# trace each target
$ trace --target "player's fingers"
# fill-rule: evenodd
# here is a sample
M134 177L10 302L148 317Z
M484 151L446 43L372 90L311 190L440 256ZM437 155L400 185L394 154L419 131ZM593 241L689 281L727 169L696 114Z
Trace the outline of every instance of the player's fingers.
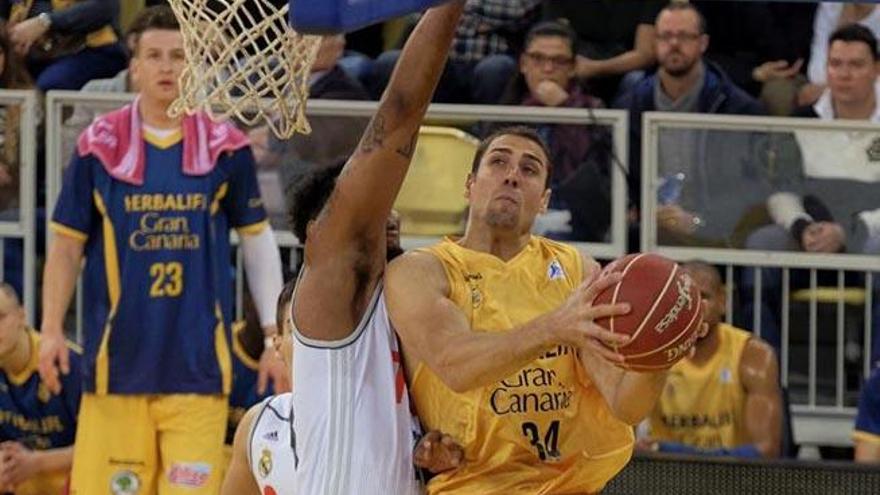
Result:
M62 345L58 351L58 356L61 372L65 375L69 374L70 369L69 366L69 352L67 346L62 344Z
M590 284L586 291L585 295L586 301L592 301L604 290L618 283L622 280L623 276L622 272L612 272L608 273L603 273Z
M608 345L623 345L629 343L631 340L631 336L625 334L612 332L596 324L588 323L586 326L584 333L590 338L603 342Z
M625 357L621 353L616 352L597 341L591 340L587 344L593 351L605 360L615 363L622 363L625 361Z
M584 318L587 320L593 320L615 316L620 316L628 314L631 310L631 305L628 303L618 303L616 304L603 304L591 306L584 311Z

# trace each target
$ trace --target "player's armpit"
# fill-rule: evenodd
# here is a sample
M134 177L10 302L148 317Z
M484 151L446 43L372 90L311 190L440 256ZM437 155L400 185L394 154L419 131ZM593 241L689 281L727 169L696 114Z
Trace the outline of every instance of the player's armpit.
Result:
M259 488L250 469L250 464L247 453L250 434L254 420L263 404L257 404L249 409L238 424L234 438L232 459L228 467L221 491L221 495L260 495Z
M778 365L774 351L768 344L756 338L752 338L747 342L740 361L740 375L743 386L746 392L745 425L751 440L764 458L779 458L781 446L782 410L782 399L779 381Z
M399 257L388 266L385 293L390 318L402 342L408 368L414 370L422 361L452 390L462 392L503 379L538 357L554 343L552 329L540 318L522 327L502 332L477 331L471 328L467 317L448 296L450 288L445 272L439 260L429 253L411 252Z

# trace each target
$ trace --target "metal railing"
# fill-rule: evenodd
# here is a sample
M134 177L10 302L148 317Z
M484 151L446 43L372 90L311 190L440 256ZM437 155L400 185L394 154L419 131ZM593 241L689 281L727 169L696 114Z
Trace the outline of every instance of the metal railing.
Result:
M17 218L0 220L0 239L21 239L23 246L22 286L23 291L22 298L26 313L27 322L35 325L36 291L36 199L36 129L38 122L38 99L35 92L22 90L1 90L0 95L0 106L8 113L11 108L16 108L20 118L18 124L17 135L19 151L18 164L19 185ZM3 264L5 245L0 242L0 279L5 279ZM6 139L13 137L7 134Z
M806 401L792 400L794 434L799 444L849 445L855 410L845 399L846 386L844 366L845 344L844 331L845 325L844 276L847 271L864 273L864 283L860 285L864 290L862 373L866 378L873 366L870 361L874 272L880 271L880 256L857 254L822 254L788 251L763 251L728 248L680 246L658 243L658 226L655 220L658 207L657 191L662 182L660 161L660 135L667 130L690 130L696 133L717 131L771 133L790 133L797 130L826 131L830 133L870 133L880 135L880 128L877 124L805 119L728 116L653 112L644 114L642 144L642 201L641 250L657 252L678 261L699 259L712 264L724 266L728 306L726 316L729 323L734 319L734 289L735 271L754 270L752 331L761 336L761 299L764 294L762 267L781 269L782 287L780 314L780 376L783 387L792 385L791 367L793 363L790 351L792 305L791 294L791 275L794 269L807 269L809 279L807 308L808 318L807 388ZM834 333L836 344L834 355L835 380L832 404L820 404L817 392L817 372L820 329L818 323L817 273L824 270L836 271L836 291ZM877 204L880 208L880 189Z

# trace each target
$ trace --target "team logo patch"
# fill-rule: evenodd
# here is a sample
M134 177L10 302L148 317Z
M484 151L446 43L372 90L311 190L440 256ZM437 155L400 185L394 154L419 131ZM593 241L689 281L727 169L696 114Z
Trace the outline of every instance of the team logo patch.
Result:
M120 471L113 475L110 484L110 490L113 495L135 495L139 493L140 485L140 480L136 473L128 470Z
M723 368L720 372L720 376L719 376L721 384L728 384L732 383L732 373L730 369L728 368Z
M40 382L37 389L37 397L39 401L45 404L49 402L51 395L48 389L44 383Z
M174 485L197 488L206 486L211 474L211 465L204 463L173 463L168 474L168 480L170 484Z
M559 261L555 259L549 264L547 274L549 280L554 280L561 279L565 277L565 273Z
M268 449L263 449L259 461L258 466L258 470L262 478L266 478L271 472L273 467L273 463L271 453Z
M472 308L476 309L480 307L483 299L482 294L479 288L479 283L482 279L482 275L479 273L471 273L464 276L466 282L469 286L471 293L471 298Z
M272 431L265 434L264 433L263 439L267 441L273 442L277 442L278 440L278 435L279 435L278 431Z

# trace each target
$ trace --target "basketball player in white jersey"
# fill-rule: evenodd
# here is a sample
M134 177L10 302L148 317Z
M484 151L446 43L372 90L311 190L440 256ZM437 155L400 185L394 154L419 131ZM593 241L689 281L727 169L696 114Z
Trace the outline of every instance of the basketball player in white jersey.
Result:
M419 493L421 489L413 464L414 433L419 429L412 416L396 339L385 310L380 281L386 265L386 222L413 155L420 126L444 66L465 1L457 0L427 11L407 41L388 86L357 149L347 162L321 214L306 227L304 264L297 283L291 310L294 329L293 397L294 491L299 494L345 495L400 494Z
M294 495L294 471L297 464L295 438L292 429L292 393L284 393L270 397L249 409L238 425L233 445L233 455L224 480L221 495ZM421 438L413 456L415 466L436 474L456 468L463 458L463 451L450 436L434 431ZM274 347L289 372L292 359L292 326L290 322L290 304L293 292L293 283L289 282L280 294L277 309L277 327L280 331L274 338ZM397 244L389 242L389 249Z

